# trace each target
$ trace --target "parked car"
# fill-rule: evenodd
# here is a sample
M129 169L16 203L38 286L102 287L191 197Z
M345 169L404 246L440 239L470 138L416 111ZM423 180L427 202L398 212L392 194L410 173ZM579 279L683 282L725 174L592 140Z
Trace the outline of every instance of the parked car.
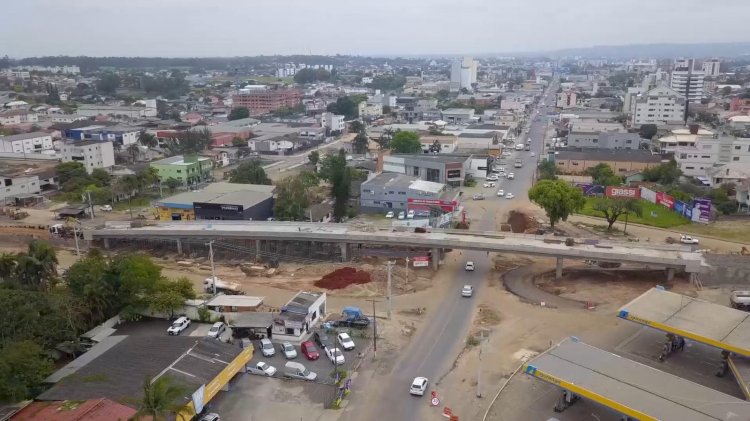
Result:
M338 347L330 347L332 348L327 348L325 352L332 364L337 365L341 365L345 363L345 359L343 354Z
M473 290L474 292L473 286L469 285L464 285L461 291L462 298L463 297L471 297L473 294Z
M473 271L475 270L475 266L473 261L467 261L465 265L465 271Z
M264 338L260 340L260 346L262 353L263 356L268 357L275 355L275 349L272 343L269 339L265 338Z
M218 414L214 413L207 413L200 418L200 421L221 421L221 417Z
M497 185L496 184L495 182L487 182L483 184L484 189L485 188L493 188Z
M746 310L750 310L750 291L742 290L736 290L731 292L730 298L730 302L732 307L738 309Z
M472 196L473 201L474 200L484 200L485 198L483 194L476 194Z
M424 377L416 377L413 381L410 387L410 394L412 395L423 396L427 388L428 383L428 379Z
M342 333L337 334L337 341L341 347L345 350L351 350L355 348L355 344L351 338L347 333Z
M686 235L680 235L680 242L684 244L699 244L699 240L697 238Z
M505 194L504 190L502 189L501 189L497 191L497 196L499 197L503 197Z
M226 325L222 322L217 322L212 325L212 326L209 331L207 336L213 338L219 339L221 335L226 329Z
M406 216L405 212L402 211L398 213L398 219L400 220L404 220Z
M392 211L390 211L384 216L389 219L394 218L394 212Z
M304 365L299 363L290 361L285 364L285 369L284 376L295 378L312 381L317 378L317 374L308 370Z
M301 344L301 353L309 360L316 360L319 358L319 354L318 350L315 345L312 341L306 341Z
M510 172L512 173L508 173L507 175L507 179L511 180L514 179L514 173Z
M330 339L326 333L321 331L315 331L315 332L313 336L314 341L322 348L327 348L333 345L332 341Z
M510 192L506 194L505 198L508 199L513 199L515 196Z
M102 205L101 207L100 205L100 210L106 212L111 212L113 209L111 205Z
M415 215L415 211L413 210L409 210L407 214L407 218L409 219L413 219Z
M535 157L535 152L531 152L530 156L533 157Z
M187 328L190 324L190 320L186 317L182 316L175 320L172 324L168 329L168 335L178 335Z
M254 367L252 366L247 367L247 371L253 374L268 376L273 376L277 372L276 368L263 361L258 361Z
M294 347L291 343L287 342L285 342L281 344L280 348L282 352L287 359L293 359L297 357L297 353Z

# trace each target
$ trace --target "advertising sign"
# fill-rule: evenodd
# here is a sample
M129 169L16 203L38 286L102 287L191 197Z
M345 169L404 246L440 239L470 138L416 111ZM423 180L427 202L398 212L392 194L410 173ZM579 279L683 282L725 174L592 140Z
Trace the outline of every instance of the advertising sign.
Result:
M430 260L429 256L416 256L412 258L413 263L413 267L429 267L429 260Z
M201 413L204 408L204 402L205 384L203 384L192 394L192 398L196 414L197 413Z
M630 198L635 199L640 198L640 188L626 187L607 186L605 192L606 197L623 198Z
M604 194L605 190L603 186L584 183L579 183L575 185L580 188L585 196L591 196Z
M684 216L686 204L683 202L679 200L675 200L674 204L674 208L673 210L677 213Z
M711 199L694 199L692 202L692 211L691 220L696 222L707 223L709 222L712 203Z
M641 187L640 196L643 199L648 201L652 203L657 203L656 192L644 187Z
M657 192L656 195L656 203L663 206L668 208L671 209L674 207L674 198L667 194L663 192Z

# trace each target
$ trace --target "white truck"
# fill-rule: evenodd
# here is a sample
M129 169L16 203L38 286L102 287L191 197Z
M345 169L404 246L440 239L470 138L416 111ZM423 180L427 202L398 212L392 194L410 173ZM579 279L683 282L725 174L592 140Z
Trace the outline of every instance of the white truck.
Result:
M253 374L271 377L277 372L276 368L262 361L258 361L254 366L246 366L246 371Z
M300 363L290 361L285 364L285 370L284 375L291 378L295 378L304 380L313 381L317 378L317 374L306 369L304 365Z
M204 291L209 293L213 292L214 288L214 282L216 287L216 292L221 292L229 295L233 295L242 294L239 284L230 282L224 281L217 277L210 277L205 279L203 283Z
M737 290L732 292L730 298L731 306L734 308L744 310L750 310L750 291L746 290Z

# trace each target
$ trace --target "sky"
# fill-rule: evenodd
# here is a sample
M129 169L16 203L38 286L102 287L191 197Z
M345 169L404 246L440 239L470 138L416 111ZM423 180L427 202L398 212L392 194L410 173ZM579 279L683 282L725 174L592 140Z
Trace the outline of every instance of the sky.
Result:
M16 58L46 55L213 57L288 54L423 55L534 52L599 45L658 43L688 43L750 41L747 25L750 8L750 0L368 0L36 0L0 0L3 4L0 20L0 54Z

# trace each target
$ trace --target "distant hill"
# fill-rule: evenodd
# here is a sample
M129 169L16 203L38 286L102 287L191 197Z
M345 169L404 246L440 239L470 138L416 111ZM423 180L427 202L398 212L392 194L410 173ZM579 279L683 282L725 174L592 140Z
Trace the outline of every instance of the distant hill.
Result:
M621 45L605 46L596 46L584 48L571 48L545 52L545 55L553 57L574 56L580 56L586 58L601 58L626 59L643 57L656 58L699 57L737 57L750 55L750 42L737 42L735 43L706 43L684 44L674 43Z

